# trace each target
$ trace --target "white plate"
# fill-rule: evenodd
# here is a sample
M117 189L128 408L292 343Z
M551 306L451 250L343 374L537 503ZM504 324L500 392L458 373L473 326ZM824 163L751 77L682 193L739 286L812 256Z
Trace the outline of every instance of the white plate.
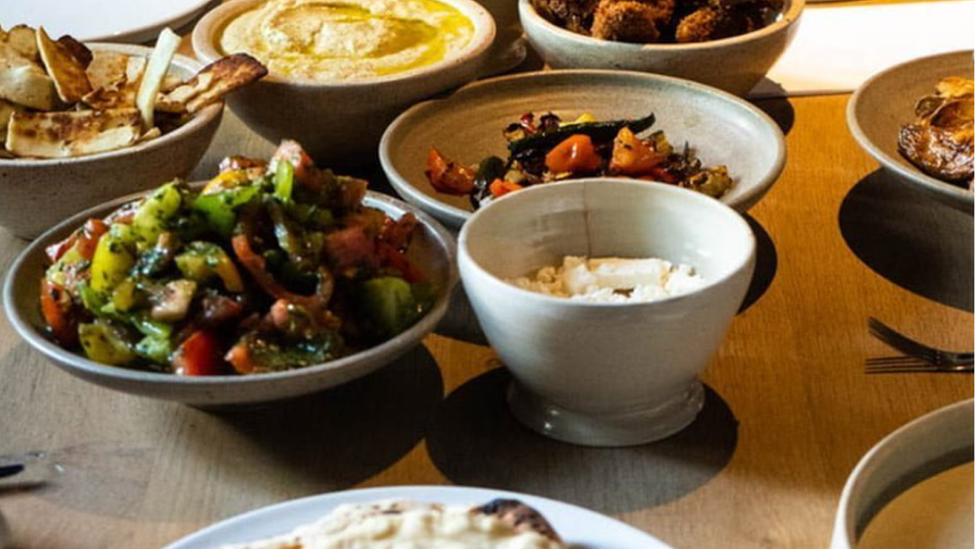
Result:
M154 40L161 29L168 26L175 29L187 23L208 5L211 0L1 0L0 5L0 20L6 28L19 24L27 24L35 27L41 25L54 37L68 34L81 41L105 41L142 43Z
M842 493L836 518L831 549L854 549L868 524L893 500L914 486L956 466L972 462L974 443L974 401L970 399L943 408L910 422L887 436L870 450L853 470ZM947 528L957 528L958 525L946 524Z
M164 549L212 549L223 544L247 542L287 533L301 525L312 523L328 514L338 505L352 503L365 503L387 499L404 499L423 502L436 502L452 505L480 505L497 498L517 499L536 509L546 518L569 546L581 549L674 549L662 542L632 527L610 518L582 508L544 498L509 492L478 488L439 486L407 486L346 491L305 498L274 505L246 513L216 524L170 545Z

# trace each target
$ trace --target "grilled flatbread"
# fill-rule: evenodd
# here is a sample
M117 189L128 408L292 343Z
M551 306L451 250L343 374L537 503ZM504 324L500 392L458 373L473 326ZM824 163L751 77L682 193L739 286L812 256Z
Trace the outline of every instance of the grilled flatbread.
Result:
M140 111L144 126L147 130L154 126L154 108L159 91L181 38L168 28L164 28L157 39L156 45L152 53L136 94L136 106Z
M123 57L121 65L115 60L107 60L99 62L100 66L94 72L89 69L89 81L95 73L100 85L87 94L81 99L84 103L96 109L106 109L132 107L136 107L136 96L147 62L145 58L139 57Z
M102 111L46 112L19 112L12 115L7 132L6 149L19 156L46 158L64 158L104 152L130 146L138 142L142 134L140 115L138 109L128 108Z
M85 69L87 65L80 59L76 57L74 51L87 51L87 48L73 40L63 43L52 40L42 26L36 31L38 51L49 76L53 79L56 90L61 100L67 103L75 103L92 90ZM90 51L86 58L91 61Z
M226 549L314 549L336 547L360 547L372 549L393 549L407 546L422 549L432 549L448 547L464 547L474 549L493 549L499 547L530 547L534 549L567 549L539 513L517 501L498 500L477 508L453 507L404 501L382 501L366 505L346 505L338 507L329 515L315 523L300 527L291 533L271 539L238 545Z
M217 101L223 96L266 75L268 70L259 62L247 54L239 53L222 58L205 67L195 76L162 97L157 103L157 110L167 112L192 114Z

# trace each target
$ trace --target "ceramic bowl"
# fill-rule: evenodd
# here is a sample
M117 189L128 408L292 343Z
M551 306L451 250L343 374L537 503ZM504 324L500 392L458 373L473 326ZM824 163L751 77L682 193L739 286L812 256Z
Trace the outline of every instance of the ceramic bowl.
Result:
M684 428L695 418L703 403L703 389L697 379L721 343L735 313L743 301L754 268L755 240L749 225L734 210L701 194L669 185L608 179L594 179L534 187L502 197L477 213L464 225L459 238L459 264L463 285L487 338L515 379L508 396L512 413L528 427L559 440L594 446L633 445L663 438ZM692 265L707 283L692 293L648 303L616 304L586 303L529 292L505 282L549 265L560 265L564 256L656 258Z
M121 205L140 196L134 195L113 201L76 215L44 234L22 252L7 274L3 296L5 312L15 330L26 342L60 368L85 380L117 391L204 407L254 404L279 400L311 393L342 384L370 373L393 361L415 346L431 332L446 312L451 292L456 283L455 244L452 236L431 217L402 202L381 194L368 192L364 204L379 209L395 219L408 212L418 216L422 230L414 236L408 257L438 289L438 297L432 310L412 327L386 342L355 354L326 363L294 370L247 376L186 377L103 365L57 346L45 337L37 299L40 281L47 264L44 247L61 240L90 217L103 217Z
M220 123L224 103L219 102L203 109L187 123L171 133L135 146L108 152L68 159L0 159L0 224L15 235L24 238L33 238L73 214L106 201L140 190L151 188L177 177L186 177L200 161L210 144ZM148 56L152 50L148 47L97 43L88 45L94 51L112 51L134 56ZM203 66L198 62L177 54L173 60L170 71L180 78L189 78Z
M936 84L942 79L949 76L974 77L973 51L962 51L918 59L890 68L870 78L851 96L847 108L847 123L854 138L863 149L876 160L893 179L921 190L933 198L962 211L972 214L974 205L973 192L963 187L944 182L924 173L900 154L897 141L901 126L915 120L914 110L917 102L924 96L934 93Z
M584 68L632 70L674 76L706 84L743 96L755 87L786 49L795 36L805 0L786 0L783 13L772 24L751 33L719 40L690 44L636 44L602 40L570 31L548 21L536 11L529 0L519 0L520 19L530 43L551 68Z
M553 112L571 120L587 111L602 120L642 117L653 111L658 119L653 129L664 130L672 144L679 146L688 141L707 165L726 165L737 184L720 200L743 213L759 201L772 186L782 171L786 156L783 134L774 121L752 105L725 92L683 80L633 72L576 70L572 71L547 71L500 77L468 85L446 98L422 103L407 110L389 126L380 144L380 161L390 182L402 197L433 215L450 227L457 229L471 216L472 207L468 199L439 193L432 188L424 173L428 150L434 145L448 157L464 164L477 166L481 159L493 154L504 156L506 144L501 131L525 112Z
M428 66L385 77L356 81L319 82L291 79L272 74L228 97L229 107L253 130L273 143L287 137L303 144L320 165L345 166L374 162L376 147L384 129L402 110L419 100L475 79L480 73L486 61L495 36L495 24L490 14L474 0L441 0L461 11L475 24L475 31L470 43L460 54ZM222 56L218 46L220 34L226 25L238 15L262 4L267 0L234 0L218 6L201 19L192 32L193 48L200 59L209 62Z
M846 483L841 496L835 522L831 549L856 549L858 541L868 524L886 504L914 485L949 468L973 461L974 439L974 401L970 400L948 406L910 422L884 438L863 457L852 472Z

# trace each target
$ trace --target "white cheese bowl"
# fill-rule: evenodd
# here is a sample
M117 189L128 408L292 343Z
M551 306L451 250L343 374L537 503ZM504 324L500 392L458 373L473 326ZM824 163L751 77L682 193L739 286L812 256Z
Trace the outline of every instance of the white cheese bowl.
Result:
M568 442L597 446L621 446L645 443L672 435L692 422L703 405L703 389L697 378L719 347L736 311L741 305L755 267L755 237L745 220L727 205L696 192L664 184L613 179L588 179L538 186L508 194L475 213L464 226L459 237L459 266L464 287L487 338L515 379L508 396L511 410L520 421L540 433ZM682 295L646 303L588 303L531 292L506 282L549 265L559 265L564 256L655 258L691 265L706 280L703 287Z

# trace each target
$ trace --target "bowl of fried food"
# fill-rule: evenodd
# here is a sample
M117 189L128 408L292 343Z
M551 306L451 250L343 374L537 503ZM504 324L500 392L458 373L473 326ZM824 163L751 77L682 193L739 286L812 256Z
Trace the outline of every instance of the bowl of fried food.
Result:
M119 391L202 406L252 404L298 396L350 381L384 366L415 346L443 318L455 280L454 239L430 217L392 198L367 191L367 181L318 168L298 143L284 140L270 161L233 157L222 162L219 174L204 185L189 185L176 178L149 193L114 200L81 213L48 231L27 248L9 271L4 288L5 311L16 331L55 365L83 379Z
M974 109L973 51L962 51L917 59L888 69L867 80L852 96L847 107L847 122L854 138L895 180L911 186L948 205L965 212L973 213Z
M0 184L0 225L19 237L32 238L71 215L99 203L187 175L202 158L221 120L223 95L262 77L266 71L256 60L242 55L228 56L205 67L191 59L175 54L180 38L166 29L154 48L112 44L83 44L66 35L54 41L43 29L19 26L0 32Z
M670 0L519 0L520 19L530 42L552 68L623 69L675 76L710 85L741 96L747 94L765 75L791 42L796 32L805 0L697 0L677 2Z

